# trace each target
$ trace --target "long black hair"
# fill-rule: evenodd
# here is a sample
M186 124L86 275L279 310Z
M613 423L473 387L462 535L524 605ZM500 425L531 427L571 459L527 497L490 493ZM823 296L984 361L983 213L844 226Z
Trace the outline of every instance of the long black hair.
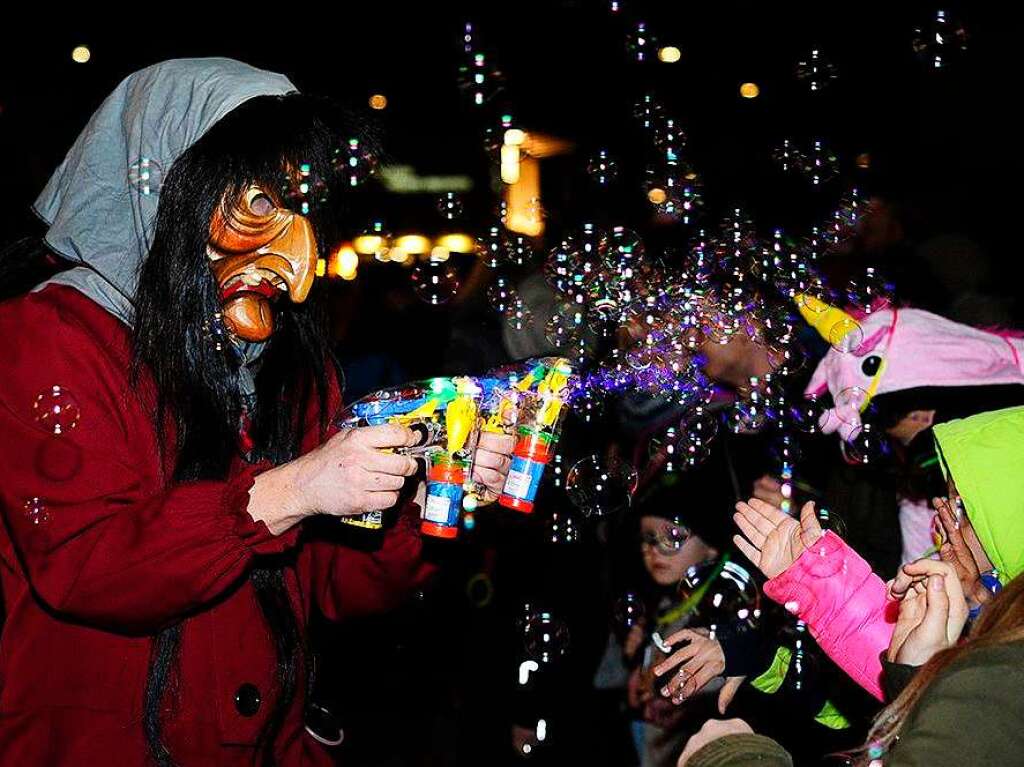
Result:
M317 205L331 184L333 153L347 138L349 126L338 123L338 114L319 101L298 94L253 98L225 116L173 163L162 185L153 243L141 271L134 307L134 381L145 371L156 383L155 420L162 447L173 432L174 482L224 478L237 452L244 401L239 389L239 362L227 343L217 343L215 318L221 307L206 251L210 222L216 207L252 183L276 192L289 187L289 172L302 168L312 193L293 201L314 204L308 215L316 229L322 254L331 235L330 210L338 205ZM279 303L273 336L260 355L255 408L248 414L255 456L281 464L298 454L303 414L315 398L320 403L321 431L327 424L326 406L331 376L339 375L329 343L322 285L316 283L303 305ZM305 655L295 610L287 594L281 560L259 561L248 575L276 648L276 698L260 740L264 764L273 764L273 740L295 698ZM174 697L184 618L155 637L145 694L144 729L151 756L160 767L175 764L161 737L161 716Z

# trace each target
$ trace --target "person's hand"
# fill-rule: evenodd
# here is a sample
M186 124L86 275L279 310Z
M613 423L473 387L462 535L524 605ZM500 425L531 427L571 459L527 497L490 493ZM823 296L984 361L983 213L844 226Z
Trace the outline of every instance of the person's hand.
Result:
M935 573L927 576L927 581L917 581L903 593L898 619L887 655L889 661L916 666L924 664L937 652L955 645L967 620L967 606L958 582L951 574ZM921 560L930 564L944 565L928 560Z
M393 423L345 430L336 434L321 446L297 459L257 476L250 494L249 513L254 519L264 521L273 534L279 534L293 525L302 517L317 514L348 516L389 508L395 505L406 478L416 473L418 463L411 457L382 452L384 449L411 446L418 442L419 436L408 428Z
M991 598L991 594L982 583L978 566L965 540L961 526L949 500L936 497L933 502L945 539L939 550L940 559L952 566L968 600L974 606L985 604Z
M754 482L752 490L752 496L774 507L781 507L785 499L782 493L782 484L774 477L768 474L765 474Z
M511 435L481 431L473 463L472 479L484 487L484 491L480 500L484 503L494 502L502 492L511 464L511 457L516 439Z
M691 757L704 746L717 739L731 734L753 734L752 728L743 719L735 719L721 720L709 719L696 734L689 739L677 763L677 767L686 767Z
M738 502L733 518L743 535L734 535L733 540L742 553L769 578L774 578L789 568L804 551L811 546L822 536L823 532L816 515L813 502L807 502L801 511L799 521L783 512L778 508L752 497L747 503Z
M682 643L687 643L663 661L654 667L654 673L661 678L679 665L678 671L660 691L662 696L670 699L677 705L700 690L710 681L721 674L725 667L725 657L720 643L706 632L689 629L684 629L666 638L666 643L674 647Z

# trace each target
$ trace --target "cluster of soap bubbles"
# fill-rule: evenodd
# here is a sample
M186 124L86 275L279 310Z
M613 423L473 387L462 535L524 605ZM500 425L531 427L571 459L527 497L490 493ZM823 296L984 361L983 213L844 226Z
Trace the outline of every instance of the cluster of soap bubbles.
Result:
M824 185L837 178L840 170L839 157L822 138L815 138L810 141L808 145L802 146L793 139L784 139L782 143L773 150L772 158L783 172L802 177L813 186Z
M645 94L635 103L633 113L649 148L649 157L644 173L644 191L648 201L658 216L685 224L693 224L703 206L703 184L697 172L685 159L686 135L676 119L668 115L662 104L651 94Z
M458 69L457 84L469 103L476 107L481 107L490 102L503 90L504 79L500 71L493 66L488 56L479 45L473 25L467 22L463 30L463 51L464 57Z
M280 191L283 197L293 209L297 209L302 215L308 215L313 204L325 202L328 196L328 183L312 170L311 163L304 163L284 173ZM339 155L340 150L336 150L335 164ZM336 163L335 170L342 170Z

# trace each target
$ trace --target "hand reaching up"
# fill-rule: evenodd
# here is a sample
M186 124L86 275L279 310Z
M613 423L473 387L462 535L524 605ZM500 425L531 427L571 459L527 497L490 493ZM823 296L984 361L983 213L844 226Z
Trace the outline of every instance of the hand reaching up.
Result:
M735 535L733 540L744 555L769 578L773 578L788 569L804 551L815 543L823 534L815 512L814 502L808 502L804 505L798 520L786 514L776 507L752 497L748 502L738 502L733 518L743 535Z

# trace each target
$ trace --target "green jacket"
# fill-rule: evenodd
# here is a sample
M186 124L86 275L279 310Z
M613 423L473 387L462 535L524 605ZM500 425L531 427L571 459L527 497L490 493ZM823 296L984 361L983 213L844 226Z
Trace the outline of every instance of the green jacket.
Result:
M976 767L1024 765L1024 642L973 651L937 677L908 716L896 745L884 759L885 767ZM686 767L766 767L791 764L779 745L768 738L747 735L723 737L703 747L688 760Z

